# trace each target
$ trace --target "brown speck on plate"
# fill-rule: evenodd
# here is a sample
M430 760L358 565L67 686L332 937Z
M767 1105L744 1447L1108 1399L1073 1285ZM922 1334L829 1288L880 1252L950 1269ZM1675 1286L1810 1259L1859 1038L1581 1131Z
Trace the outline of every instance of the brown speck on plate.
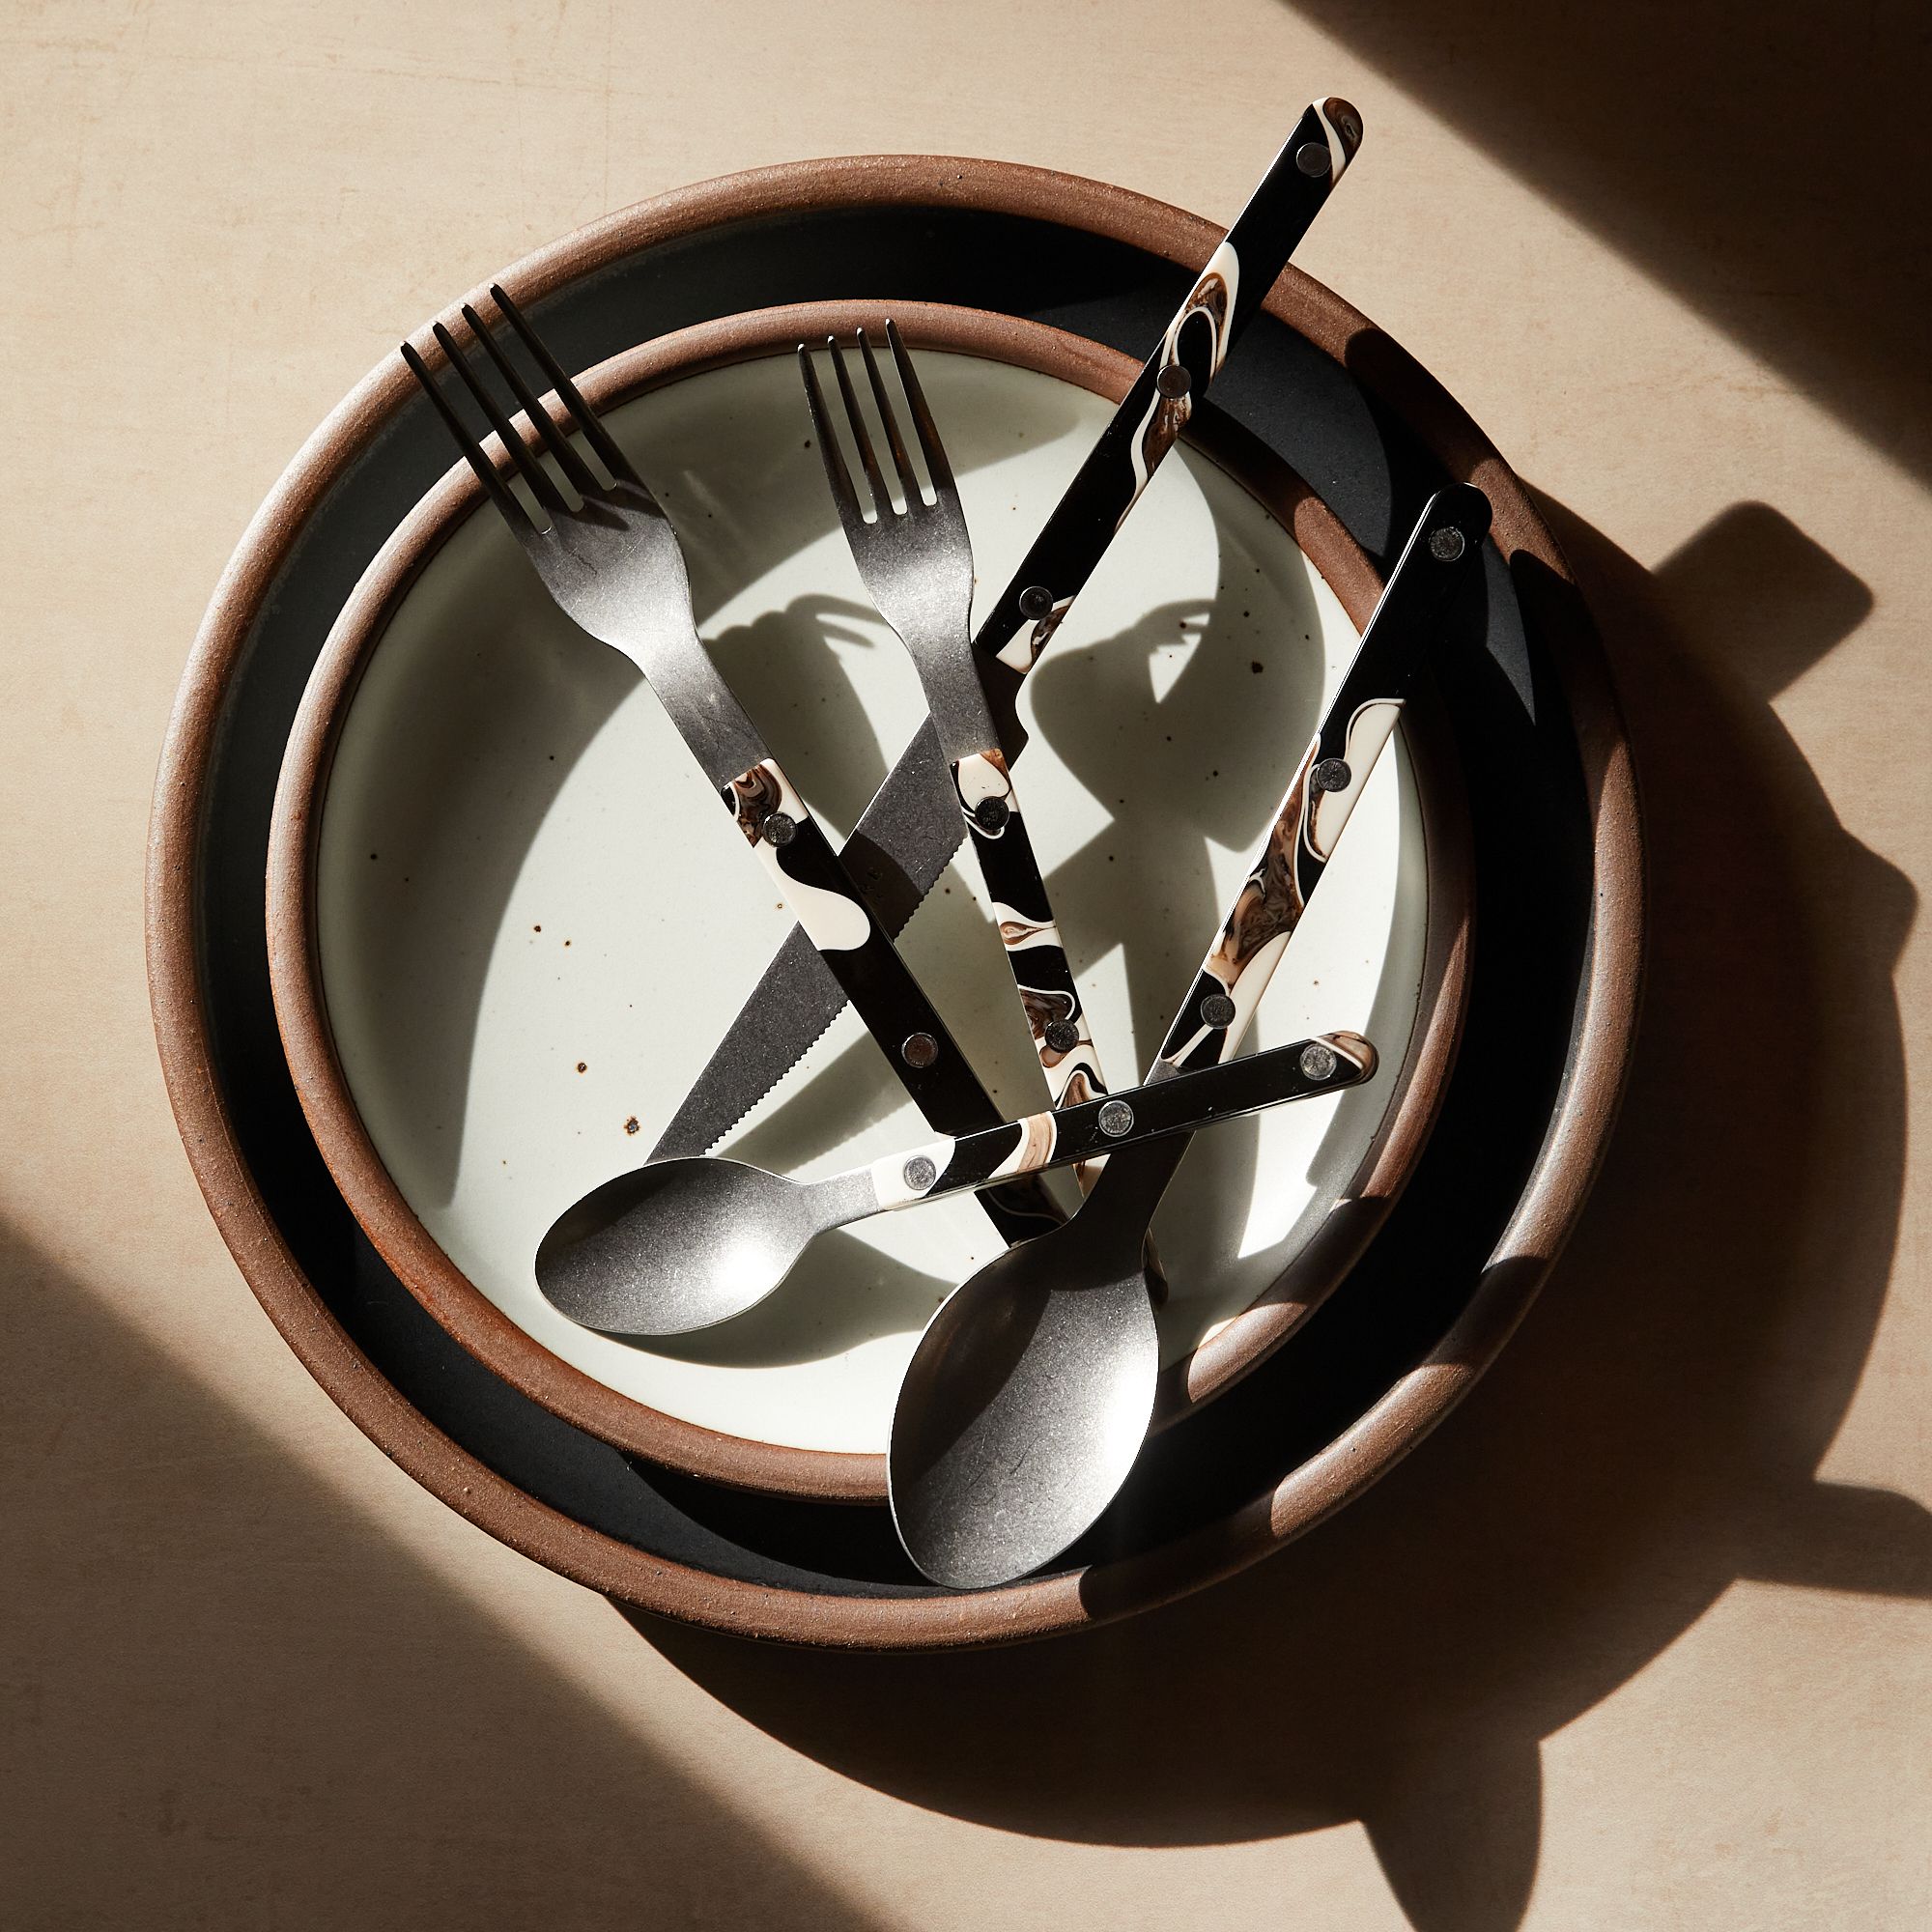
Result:
M637 1117L634 1115L626 1119L624 1129L627 1135L635 1136L640 1129L640 1124Z
M582 1074L587 1070L587 1063L580 1060L576 1065L576 1071Z
M1251 672L1255 674L1262 674L1264 668L1261 661L1251 661Z

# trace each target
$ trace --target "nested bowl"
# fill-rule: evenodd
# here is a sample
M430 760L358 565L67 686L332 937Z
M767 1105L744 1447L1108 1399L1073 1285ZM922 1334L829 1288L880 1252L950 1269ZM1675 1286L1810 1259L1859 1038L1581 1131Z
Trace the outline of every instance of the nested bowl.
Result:
M1642 838L1626 735L1588 614L1534 502L1442 385L1344 300L1291 269L1214 391L1229 412L1291 460L1368 552L1385 557L1432 487L1474 480L1495 505L1484 613L1443 665L1445 704L1462 760L1487 775L1468 794L1481 941L1459 1062L1428 1154L1344 1293L1221 1400L1153 1443L1111 1520L1055 1574L964 1597L923 1587L875 1548L880 1511L758 1497L630 1462L484 1369L429 1318L363 1238L318 1156L274 1030L262 884L271 801L295 712L331 623L387 536L448 464L448 450L426 404L388 355L311 438L258 513L215 592L185 671L157 778L148 879L149 975L162 1065L189 1161L240 1268L292 1350L361 1432L433 1493L497 1538L569 1577L649 1611L763 1639L867 1648L939 1648L1044 1636L1148 1609L1253 1563L1357 1497L1456 1406L1506 1343L1574 1225L1612 1126L1637 1009L1642 939ZM1107 185L997 162L895 156L802 163L712 182L623 212L531 256L503 276L572 367L591 366L642 337L725 315L863 288L895 300L934 298L1045 320L1144 354L1220 236L1214 223Z

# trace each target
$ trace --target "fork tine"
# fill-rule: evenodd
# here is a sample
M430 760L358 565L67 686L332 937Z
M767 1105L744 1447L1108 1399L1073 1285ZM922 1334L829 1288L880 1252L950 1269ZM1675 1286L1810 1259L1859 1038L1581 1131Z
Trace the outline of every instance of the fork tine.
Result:
M928 405L895 322L888 318L886 326L887 339L912 412L919 443L936 493L942 499L950 494L956 495L954 479Z
M850 470L838 446L809 346L802 342L796 347L810 412L819 444L823 466L842 524L849 529L865 521L855 491Z
M519 436L486 385L469 367L449 330L440 323L433 325L433 331L450 363L471 394L540 503L554 516L566 513L565 501L539 458Z
M587 405L572 381L501 286L493 284L490 293L495 302L551 384L577 427L597 453L612 476L641 489L645 488L614 440Z
M835 337L828 336L827 341L847 417L849 429L866 473L877 514L882 520L891 518L895 513L840 348Z
M896 470L905 493L908 511L916 511L923 507L923 488L912 467L892 403L889 397L869 339L862 327L856 332L871 389Z
M406 342L400 346L400 353L411 372L430 399L461 451L500 514L521 535L535 528L521 501L514 495L469 432L413 347Z
M465 304L461 312L471 330L515 394L517 401L580 495L586 497L600 486L594 472L556 424L473 307Z

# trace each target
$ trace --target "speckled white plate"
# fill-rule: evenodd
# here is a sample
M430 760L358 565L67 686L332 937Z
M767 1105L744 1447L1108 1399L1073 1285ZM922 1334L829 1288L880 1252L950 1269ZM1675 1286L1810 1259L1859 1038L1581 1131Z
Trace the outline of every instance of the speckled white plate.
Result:
M531 1262L543 1230L575 1198L644 1157L787 932L788 919L636 670L564 619L465 470L452 473L393 536L345 611L316 670L285 766L271 852L270 923L277 1008L304 1108L346 1198L402 1280L497 1371L610 1439L723 1479L803 1493L882 1494L879 1465L901 1370L931 1308L993 1252L991 1228L968 1196L824 1236L768 1303L726 1327L642 1347L578 1328L538 1293ZM1375 587L1358 551L1260 446L1224 432L1211 456L1184 444L1163 468L1026 687L1028 815L1103 1056L1118 1086L1149 1060L1343 667ZM1223 1386L1276 1341L1351 1261L1420 1151L1460 1016L1460 873L1435 810L1426 825L1406 733L1382 762L1257 1018L1257 1045L1350 1027L1378 1044L1382 1069L1364 1089L1218 1127L1198 1140L1155 1224L1172 1293L1161 1314L1169 1415ZM789 345L878 313L828 304L693 329L601 366L583 384L681 530L701 637L816 812L848 829L923 715L910 661L866 602L825 488ZM1002 586L1133 373L1126 359L1057 331L958 310L897 308L959 481L985 595ZM849 1009L725 1145L736 1155L804 1176L836 1170L923 1138L923 1127ZM1002 1108L1016 1116L1046 1100L970 855L962 853L900 942Z

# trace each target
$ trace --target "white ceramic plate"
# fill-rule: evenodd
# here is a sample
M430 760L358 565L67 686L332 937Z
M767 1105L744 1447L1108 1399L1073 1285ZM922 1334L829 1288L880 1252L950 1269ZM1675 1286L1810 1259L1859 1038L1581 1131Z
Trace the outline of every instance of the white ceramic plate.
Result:
M637 672L562 618L495 515L458 522L395 605L342 718L315 847L316 943L328 1021L348 1089L380 1158L423 1229L503 1316L557 1358L649 1408L735 1437L796 1449L881 1455L898 1380L920 1328L943 1296L994 1251L990 1228L970 1197L887 1217L822 1238L770 1302L735 1323L671 1344L631 1345L576 1327L536 1291L531 1261L542 1232L570 1201L644 1157L785 934L788 920ZM1336 597L1271 513L1213 463L1183 445L1167 462L1026 688L1028 814L1112 1085L1130 1085L1157 1044L1357 637ZM903 650L868 608L834 516L791 357L770 355L692 374L618 407L607 419L681 530L701 635L812 809L843 833L921 720L919 689ZM1155 1222L1172 1293L1160 1319L1166 1359L1178 1360L1270 1287L1345 1197L1380 1130L1415 1028L1429 914L1422 816L1401 735L1367 787L1337 859L1262 1008L1255 1044L1350 1027L1376 1041L1382 1069L1364 1089L1218 1127L1199 1140ZM958 476L985 596L1002 586L1112 410L1101 396L1033 369L926 349L919 367ZM804 1176L833 1171L923 1138L923 1126L849 1009L724 1146L736 1155ZM1044 1092L969 855L964 853L909 926L901 945L1004 1110L1043 1106Z

